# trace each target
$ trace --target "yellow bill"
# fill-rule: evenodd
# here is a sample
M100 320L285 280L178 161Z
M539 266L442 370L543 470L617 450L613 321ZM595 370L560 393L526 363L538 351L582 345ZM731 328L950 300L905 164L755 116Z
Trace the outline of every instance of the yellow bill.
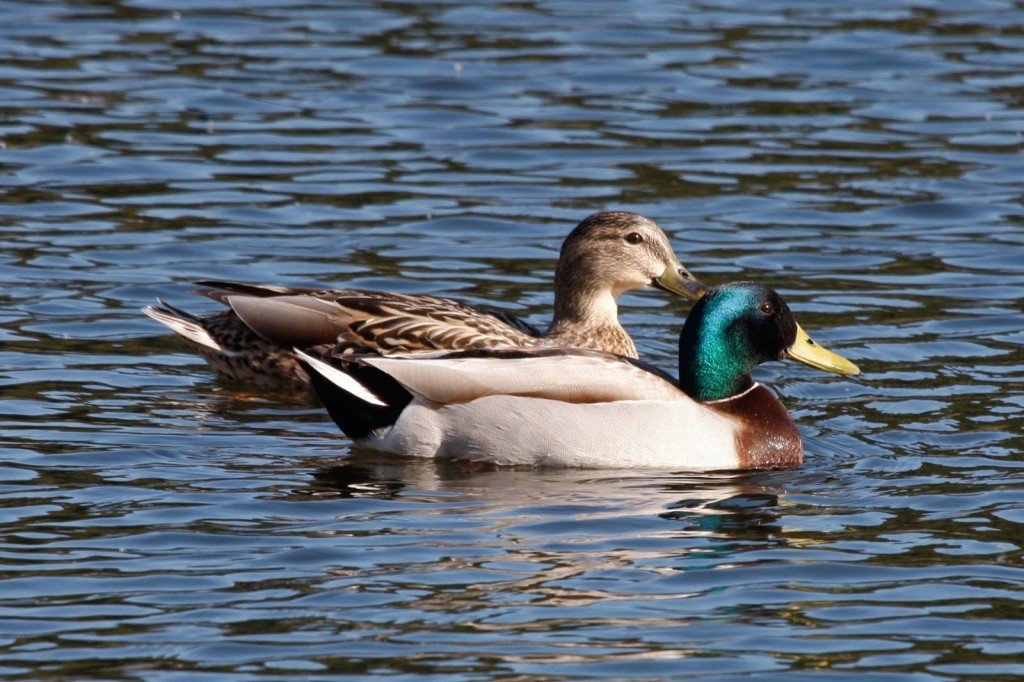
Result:
M784 356L825 371L839 374L856 376L860 374L859 368L852 362L835 353L828 350L814 342L798 323L796 341L784 352Z

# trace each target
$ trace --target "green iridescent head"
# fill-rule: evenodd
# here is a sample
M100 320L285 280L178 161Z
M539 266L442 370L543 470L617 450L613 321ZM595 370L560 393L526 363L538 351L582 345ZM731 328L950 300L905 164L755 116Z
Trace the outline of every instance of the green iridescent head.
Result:
M768 287L753 282L737 282L711 289L691 310L680 336L680 387L694 399L704 402L728 398L743 392L752 385L751 370L763 362L791 358L826 371L857 376L859 370L853 363L816 344L796 322L785 302L778 293Z

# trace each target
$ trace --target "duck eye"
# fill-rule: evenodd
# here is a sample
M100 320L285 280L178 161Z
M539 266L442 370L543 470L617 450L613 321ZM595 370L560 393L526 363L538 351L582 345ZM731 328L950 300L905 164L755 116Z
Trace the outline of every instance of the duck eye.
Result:
M760 310L764 315L769 316L773 315L775 313L775 309L774 305L770 302L763 302L760 307Z
M642 235L635 232L633 232L626 235L625 240L628 243L634 245L641 243L644 240Z

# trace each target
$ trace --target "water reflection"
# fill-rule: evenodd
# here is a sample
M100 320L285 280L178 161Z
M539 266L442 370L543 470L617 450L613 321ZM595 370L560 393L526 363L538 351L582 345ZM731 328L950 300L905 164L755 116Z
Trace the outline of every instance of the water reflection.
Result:
M423 499L437 504L447 496L464 504L475 499L474 513L502 519L516 519L512 533L530 516L529 529L548 522L564 528L619 521L622 517L651 521L658 519L670 522L672 527L650 526L661 534L669 530L681 537L703 537L725 539L769 539L780 531L779 518L783 513L779 499L785 493L752 475L676 474L654 477L617 471L605 477L600 472L544 471L517 470L467 462L422 460L383 455L369 451L355 450L344 462L317 469L310 487L295 492L317 499L328 497L392 500ZM443 504L434 511L445 510ZM602 511L602 503L610 505Z

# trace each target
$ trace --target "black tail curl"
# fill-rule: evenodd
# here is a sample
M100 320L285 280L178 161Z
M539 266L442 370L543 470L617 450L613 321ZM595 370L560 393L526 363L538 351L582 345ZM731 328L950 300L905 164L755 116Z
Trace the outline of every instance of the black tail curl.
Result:
M303 368L310 376L313 388L336 425L352 440L362 440L372 435L376 430L392 426L413 397L399 382L384 372L363 362L357 357L342 357L317 358L350 376L376 395L385 405L371 404L353 395L335 384L300 357L298 359Z

